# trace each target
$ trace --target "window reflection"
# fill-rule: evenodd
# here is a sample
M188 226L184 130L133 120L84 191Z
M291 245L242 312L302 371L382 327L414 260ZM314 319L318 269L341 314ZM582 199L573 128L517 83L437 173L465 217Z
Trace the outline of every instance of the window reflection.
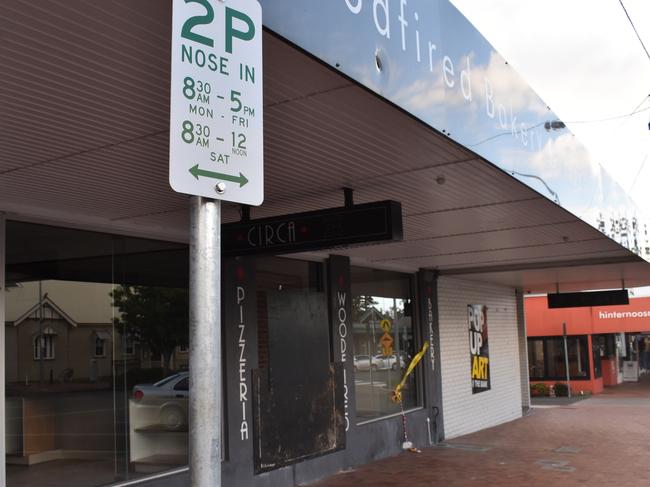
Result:
M67 487L102 485L187 464L188 328L187 250L181 245L13 222L7 224L7 261L5 346L7 484L13 487L40 485Z
M551 337L547 338L528 338L528 345L529 369L531 379L544 379L553 380L566 379L567 371L563 337ZM586 336L568 336L567 341L567 347L570 378L576 380L589 378L589 360L588 341Z
M352 268L352 309L354 364L357 418L361 422L400 412L400 405L393 402L390 397L390 393L400 381L405 371L416 352L411 309L410 281L408 276L390 272L358 268ZM408 409L418 406L416 374L412 374L409 378L402 392L404 409Z

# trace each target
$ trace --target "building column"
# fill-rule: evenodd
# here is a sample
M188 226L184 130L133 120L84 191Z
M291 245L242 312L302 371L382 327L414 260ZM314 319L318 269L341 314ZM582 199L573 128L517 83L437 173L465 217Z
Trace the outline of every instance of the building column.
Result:
M343 256L331 255L327 262L328 274L328 296L331 327L331 356L337 370L337 391L336 396L337 420L343 419L343 427L337 427L337 444L347 446L348 436L357 423L356 414L356 402L353 343L352 302L350 261L349 257Z
M438 309L438 277L435 272L428 270L420 270L417 274L417 293L418 317L423 330L424 340L429 341L429 349L427 353L427 360L424 360L425 380L425 403L429 411L429 426L431 433L430 442L437 444L445 438L443 411L441 362L440 347L440 331Z
M5 265L6 235L6 222L4 213L0 213L0 326L0 349L3 358L0 361L0 437L2 440L0 443L0 459L3 459L0 463L0 486L4 487L6 483L5 452L5 360L5 296L6 292Z
M521 387L522 407L525 412L531 407L529 377L528 354L526 324L525 319L524 296L522 290L516 290L517 316L517 324L519 348L520 368Z
M260 392L255 382L254 378L259 366L256 279L256 267L254 258L237 258L223 259L223 319L225 369L224 378L226 382L224 403L225 455L224 471L227 471L228 478L224 485L252 485L254 476L255 426L255 417L260 414L256 401Z

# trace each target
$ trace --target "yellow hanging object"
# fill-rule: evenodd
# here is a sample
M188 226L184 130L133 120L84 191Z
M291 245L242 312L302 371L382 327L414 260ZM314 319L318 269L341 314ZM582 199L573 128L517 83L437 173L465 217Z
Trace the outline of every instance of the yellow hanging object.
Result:
M409 365L400 382L391 393L391 399L396 403L402 403L402 396L401 391L408 377L412 372L425 354L429 346L428 341L425 341L421 350L414 356Z

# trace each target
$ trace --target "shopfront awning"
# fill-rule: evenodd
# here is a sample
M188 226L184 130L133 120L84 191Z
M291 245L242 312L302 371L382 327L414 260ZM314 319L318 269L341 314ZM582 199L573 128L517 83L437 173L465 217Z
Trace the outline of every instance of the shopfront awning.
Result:
M402 203L405 237L403 242L335 250L339 254L349 255L355 264L413 272L422 268L513 286L536 292L650 285L650 264L502 170L269 32L264 32L265 204L252 210L252 218L343 206L343 187L353 188L355 203L392 199ZM188 233L188 197L172 192L168 183L170 2L57 3L54 11L38 2L19 0L0 6L5 32L0 50L0 105L3 111L0 144L0 208L8 218L184 242ZM236 221L241 216L238 205L224 205L224 221ZM316 259L330 252L308 254Z

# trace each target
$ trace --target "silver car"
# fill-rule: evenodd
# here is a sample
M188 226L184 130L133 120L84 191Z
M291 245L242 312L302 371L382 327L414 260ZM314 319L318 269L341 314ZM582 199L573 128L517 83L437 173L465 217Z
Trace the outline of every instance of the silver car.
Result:
M373 363L377 364L379 369L386 369L397 370L398 368L403 369L405 368L405 364L403 356L399 355L399 363L397 355L393 354L388 356L384 356L383 354L378 354L373 357Z
M402 356L399 357L399 364L398 361L398 357L394 354L389 356L385 356L382 354L378 354L373 356L361 355L354 356L354 371L365 371L370 370L374 371L379 370L388 370L386 369L396 370L399 368L404 368L404 360Z
M182 431L187 429L188 423L189 372L180 372L153 384L141 384L133 387L133 405L139 412L138 416L147 418L150 427L154 428L158 426L170 431Z

